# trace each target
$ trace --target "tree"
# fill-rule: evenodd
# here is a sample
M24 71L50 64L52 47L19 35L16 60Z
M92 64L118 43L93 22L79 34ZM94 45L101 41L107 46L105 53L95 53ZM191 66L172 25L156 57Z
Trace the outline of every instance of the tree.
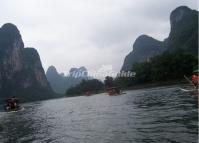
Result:
M106 76L104 81L105 87L110 88L108 87L113 87L114 86L114 82L113 77L107 76Z

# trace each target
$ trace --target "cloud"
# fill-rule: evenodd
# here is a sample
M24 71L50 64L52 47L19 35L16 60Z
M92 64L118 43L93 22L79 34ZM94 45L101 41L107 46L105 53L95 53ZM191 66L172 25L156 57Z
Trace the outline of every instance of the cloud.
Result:
M113 65L113 69L119 71L121 67L126 54L132 50L133 43L138 36L142 34L147 34L157 39L162 40L168 36L170 28L169 20L169 16L172 10L181 5L186 5L193 9L197 9L197 0L168 0L166 1L154 0L75 0L14 0L1 0L0 11L0 23L1 25L8 22L15 23L21 32L26 47L34 47L39 51L45 71L50 65L56 66L60 72L67 72L72 67L84 66L91 70L95 70L99 68L103 65Z

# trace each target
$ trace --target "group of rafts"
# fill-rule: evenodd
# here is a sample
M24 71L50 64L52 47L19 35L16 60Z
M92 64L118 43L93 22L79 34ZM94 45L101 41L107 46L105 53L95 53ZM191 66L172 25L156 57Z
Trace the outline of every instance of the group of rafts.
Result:
M193 91L197 91L198 93L198 75L199 71L197 70L195 70L192 75L191 79L187 78L189 77L184 76L185 79L190 83L191 87L192 88L187 89L183 88L180 89L183 91L188 91L186 92ZM11 98L6 100L6 103L4 107L5 111L9 112L12 111L18 111L23 109L20 105L19 107L18 101L19 100L14 97ZM115 96L123 94L124 94L126 93L122 92L120 87L108 87L110 88L106 88L108 89L106 90L109 96Z
M120 87L108 87L110 88L106 88L108 89L106 90L109 96L114 96L123 94L122 93L122 92Z
M193 91L198 93L198 76L199 70L194 70L196 71L193 71L192 75L189 79L188 77L184 75L184 77L189 83L191 85L186 88L180 88L181 90L187 92L191 92ZM106 88L108 89L106 90L109 96L115 96L123 94L126 94L122 92L120 87L108 87L110 88Z

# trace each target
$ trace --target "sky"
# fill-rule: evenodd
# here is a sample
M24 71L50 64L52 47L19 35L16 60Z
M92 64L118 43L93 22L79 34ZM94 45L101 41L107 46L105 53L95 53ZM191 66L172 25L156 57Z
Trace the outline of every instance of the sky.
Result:
M146 34L159 40L163 40L169 35L170 27L169 17L172 10L179 6L185 5L193 9L198 9L198 0L0 0L0 26L6 23L12 23L16 25L20 31L25 47L33 47L38 50L45 72L49 66L53 65L57 68L58 72L68 73L70 68L84 66L90 71L94 71L99 69L104 66L112 66L114 71L119 71L123 63L125 57L133 48L133 44L137 37L143 34Z

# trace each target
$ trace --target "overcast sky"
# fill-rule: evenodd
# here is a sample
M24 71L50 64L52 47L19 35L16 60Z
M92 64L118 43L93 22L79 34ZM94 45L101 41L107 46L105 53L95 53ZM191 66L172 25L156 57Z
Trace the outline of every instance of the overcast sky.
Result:
M0 0L0 25L10 22L16 25L20 31L25 45L27 47L33 47L37 49L40 55L44 69L46 70L50 65L54 65L59 72L67 73L70 68L73 67L85 66L89 70L97 70L103 65L112 65L114 70L119 71L123 63L125 57L132 49L132 45L137 37L142 34L146 34L160 40L165 39L168 35L170 30L169 17L172 10L179 6L184 5L188 6L193 9L197 9L198 4L196 0Z

